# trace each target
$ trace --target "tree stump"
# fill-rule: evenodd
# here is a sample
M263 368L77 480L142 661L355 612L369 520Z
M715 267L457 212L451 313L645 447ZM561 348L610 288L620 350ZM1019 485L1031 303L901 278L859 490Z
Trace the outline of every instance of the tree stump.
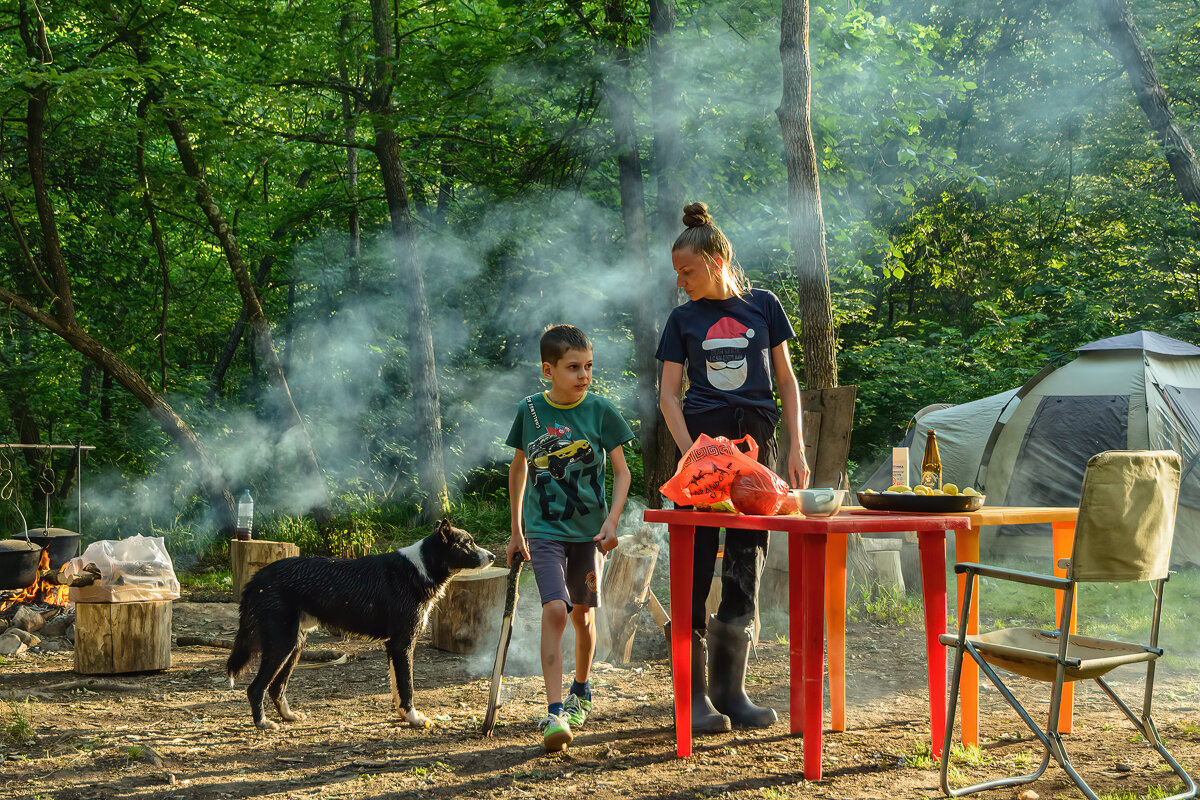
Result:
M265 565L283 558L296 556L300 554L298 546L292 543L261 540L233 540L230 546L233 590L235 601L240 603L243 589L253 575Z
M79 674L105 674L165 670L171 666L172 605L170 600L115 603L76 603L74 669Z
M906 590L901 564L901 550L904 539L884 538L880 539L864 537L863 544L866 551L872 558L875 566L876 586L885 586L896 590L902 593Z
M789 608L788 559L788 534L772 530L769 534L768 552L765 565L760 581L758 606L772 612L786 613ZM768 622L773 622L769 617Z
M499 626L504 610L508 567L494 567L462 572L450 581L443 596L430 614L431 643L434 647L449 652L469 654L494 649Z
M640 610L646 603L659 551L649 528L644 527L636 534L619 537L618 546L611 554L604 573L601 593L602 603L596 618L597 640L596 654L599 659L621 665L629 663Z

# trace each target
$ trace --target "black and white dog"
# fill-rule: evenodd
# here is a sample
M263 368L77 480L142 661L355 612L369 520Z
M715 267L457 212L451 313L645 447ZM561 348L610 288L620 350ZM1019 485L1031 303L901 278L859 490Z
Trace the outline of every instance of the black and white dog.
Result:
M414 648L428 621L428 615L456 571L488 566L496 559L492 553L476 545L470 534L442 520L431 535L412 545L390 553L347 559L306 556L286 558L266 565L252 577L244 589L240 605L240 624L227 665L230 687L256 654L262 655L258 673L247 689L255 726L270 731L279 726L265 717L264 697L267 693L285 722L303 718L290 709L285 694L290 676L300 656L307 632L322 624L339 631L386 641L395 709L415 728L426 727L430 722L414 706L412 669Z

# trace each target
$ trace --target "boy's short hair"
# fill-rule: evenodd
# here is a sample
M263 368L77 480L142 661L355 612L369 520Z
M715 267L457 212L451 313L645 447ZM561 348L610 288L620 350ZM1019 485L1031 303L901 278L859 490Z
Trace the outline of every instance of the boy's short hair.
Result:
M540 340L540 349L541 361L553 365L570 350L581 350L592 351L592 345L587 336L577 327L570 325L552 325L545 329Z

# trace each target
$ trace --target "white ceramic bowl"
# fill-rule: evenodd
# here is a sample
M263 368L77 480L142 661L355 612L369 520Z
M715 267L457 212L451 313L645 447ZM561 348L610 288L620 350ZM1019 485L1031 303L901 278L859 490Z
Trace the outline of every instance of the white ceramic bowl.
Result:
M843 504L846 492L840 489L806 489L804 490L792 490L792 494L798 498L800 513L805 516L828 516L836 513Z

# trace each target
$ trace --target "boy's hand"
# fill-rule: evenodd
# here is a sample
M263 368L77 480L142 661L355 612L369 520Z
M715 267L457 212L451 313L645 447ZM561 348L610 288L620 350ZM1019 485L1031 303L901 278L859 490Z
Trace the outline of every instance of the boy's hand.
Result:
M614 549L618 546L618 542L615 523L607 521L602 525L600 533L593 538L599 545L603 552L608 552Z
M531 560L526 540L524 536L520 534L513 534L510 539L506 549L506 563L511 564L513 563L515 553L520 552L526 562Z

